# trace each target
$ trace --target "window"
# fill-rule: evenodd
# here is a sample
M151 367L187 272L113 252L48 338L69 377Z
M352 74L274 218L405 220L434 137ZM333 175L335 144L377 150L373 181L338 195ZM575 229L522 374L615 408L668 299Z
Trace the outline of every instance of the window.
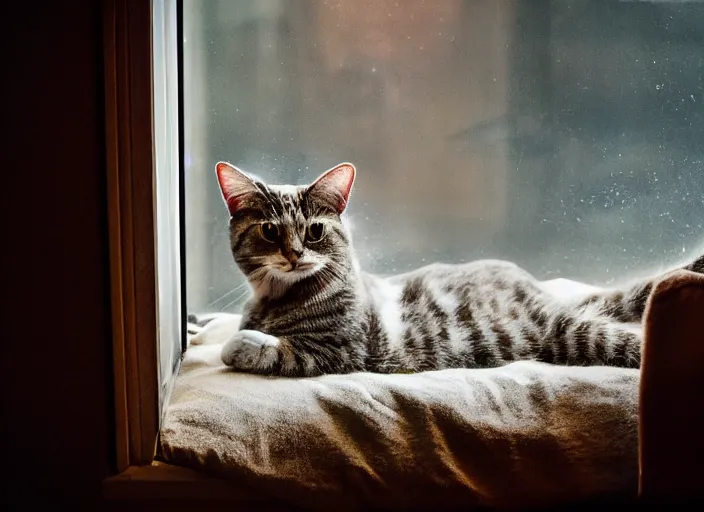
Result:
M175 375L183 344L178 342L182 337L183 324L181 282L181 239L180 187L179 162L179 97L177 13L177 2L166 0L153 0L153 35L154 139L156 178L155 188L157 213L156 220L158 309L160 410L164 407Z
M423 0L361 2L153 0L149 2L105 1L108 174L113 300L116 416L119 469L152 461L159 422L182 353L185 312L238 311L249 293L228 248L227 216L215 178L214 163L225 159L274 183L305 183L341 161L354 161L359 172L349 212L356 249L364 270L386 274L403 272L434 261L459 262L482 258L511 259L543 279L562 277L606 284L683 260L695 252L704 226L704 1L562 1L558 2Z
M462 262L479 258L511 259L541 278L567 277L605 285L688 257L701 237L704 219L704 94L704 3L660 1L437 1L315 2L271 0L239 2L186 0L183 5L187 295L189 312L237 311L248 294L228 248L227 217L212 169L218 160L226 160L275 183L305 183L342 160L355 162L359 172L349 211L356 249L364 270L382 273L403 272L434 261Z

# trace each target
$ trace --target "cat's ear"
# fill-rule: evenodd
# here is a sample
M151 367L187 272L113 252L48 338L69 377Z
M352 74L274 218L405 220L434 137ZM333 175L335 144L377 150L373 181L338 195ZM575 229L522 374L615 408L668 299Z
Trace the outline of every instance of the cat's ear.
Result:
M351 190L354 183L356 171L355 167L349 163L342 163L325 172L319 177L307 188L307 193L319 200L328 204L340 215L346 208Z
M236 167L226 162L218 162L216 165L216 170L218 181L223 198L227 206L230 215L234 215L242 206L243 202L249 195L258 193L258 189L255 184L252 178Z

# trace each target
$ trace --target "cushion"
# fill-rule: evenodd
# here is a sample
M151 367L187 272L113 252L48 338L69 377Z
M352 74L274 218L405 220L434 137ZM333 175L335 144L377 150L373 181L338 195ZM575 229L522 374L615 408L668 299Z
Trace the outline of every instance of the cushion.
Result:
M306 507L365 508L369 507L422 508L453 505L536 506L612 494L636 496L638 482L637 413L639 370L600 367L572 368L533 362L518 362L496 369L434 371L412 375L383 375L364 373L297 379L261 377L233 372L219 361L220 344L207 344L188 348L163 423L160 441L163 460L202 471L251 487L254 491Z

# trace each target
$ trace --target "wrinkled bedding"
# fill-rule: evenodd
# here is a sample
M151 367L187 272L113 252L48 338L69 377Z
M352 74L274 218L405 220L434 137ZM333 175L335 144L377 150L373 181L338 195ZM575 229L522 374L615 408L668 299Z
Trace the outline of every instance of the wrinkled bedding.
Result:
M161 459L224 478L269 496L306 507L348 509L373 507L422 508L457 505L536 506L605 495L636 496L638 479L637 415L639 374L637 370L600 367L582 368L553 366L535 362L517 362L497 369L436 371L413 375L358 374L301 379L270 378L234 373L220 362L221 343L189 346L163 421L160 441Z

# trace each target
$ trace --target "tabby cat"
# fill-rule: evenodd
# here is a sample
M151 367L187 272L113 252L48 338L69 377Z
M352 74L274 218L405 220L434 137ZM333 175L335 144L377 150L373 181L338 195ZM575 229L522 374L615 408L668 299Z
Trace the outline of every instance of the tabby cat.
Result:
M655 280L643 280L621 290L598 291L570 299L561 298L528 273L510 262L486 260L454 265L436 263L405 274L383 278L363 273L357 263L348 233L341 219L349 200L356 173L354 166L346 162L326 171L310 186L268 185L223 161L215 166L220 188L230 215L230 240L233 257L251 286L252 296L245 306L240 328L223 347L221 355L223 362L237 370L259 374L298 377L360 371L404 373L451 368L489 368L524 359L571 365L608 365L636 368L640 365L641 317ZM704 274L704 255L684 268Z

